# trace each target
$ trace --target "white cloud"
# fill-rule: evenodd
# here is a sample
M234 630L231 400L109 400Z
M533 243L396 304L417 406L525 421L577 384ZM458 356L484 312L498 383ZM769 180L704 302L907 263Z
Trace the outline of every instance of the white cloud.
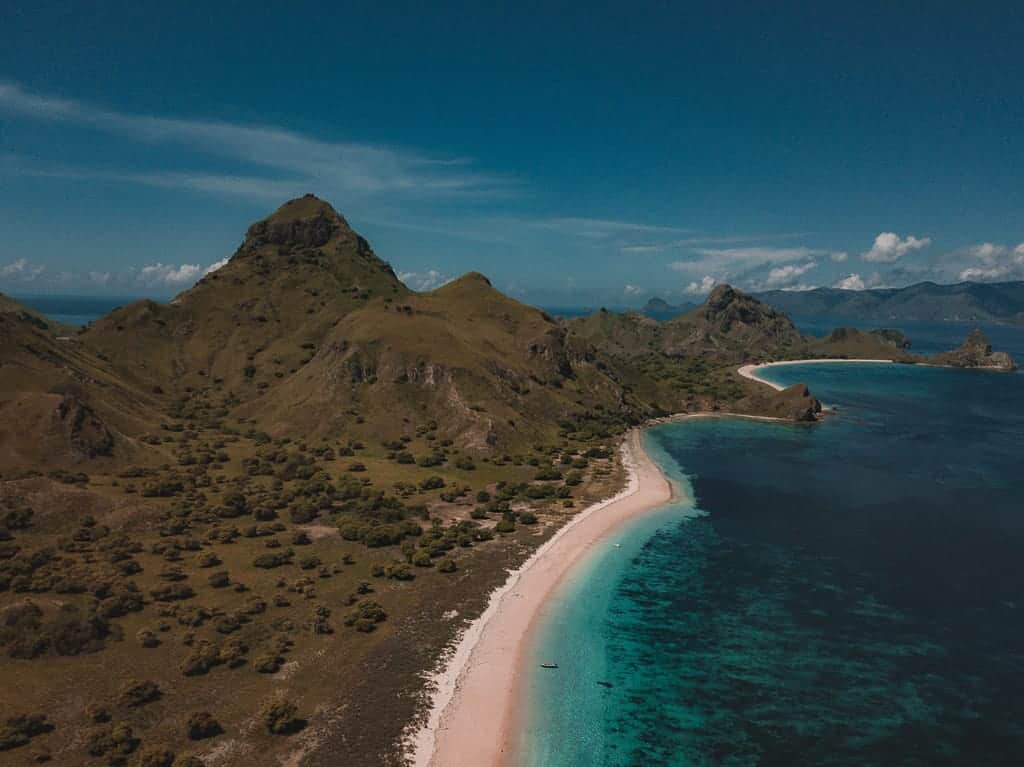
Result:
M865 282L859 274L855 273L852 273L837 281L832 287L844 290L852 290L856 291L863 290L866 288Z
M1009 277L1011 273L1009 266L999 266L990 268L980 267L969 267L960 271L959 278L962 281L997 281Z
M229 261L231 257L229 256L221 259L208 266L204 272L204 275L212 273L220 269L226 265Z
M967 249L970 254L987 262L990 262L996 258L1006 254L1009 249L1005 246L996 244L989 242L985 242Z
M912 236L902 239L894 232L882 232L876 236L874 243L871 249L862 254L865 261L889 263L896 261L910 251L926 247L932 242L929 237L919 238Z
M622 220L575 217L554 217L528 221L533 226L557 232L561 234L595 240L606 240L631 235L656 234L680 234L689 231L678 227L655 225ZM628 250L624 248L622 252L656 252L650 248L659 249L663 246L634 245Z
M509 194L517 183L512 178L476 171L467 158L438 158L407 149L358 143L321 141L280 127L152 116L113 111L71 100L42 96L26 91L17 83L0 82L0 111L38 121L74 124L142 143L181 146L203 154L214 154L285 174L288 178L267 179L249 176L226 176L180 173L98 173L117 180L227 194L255 195L268 186L278 185L272 196L281 197L280 185L287 185L291 191L315 187L339 196L376 194L489 196ZM96 171L68 171L88 175Z
M106 286L110 281L112 276L110 272L104 272L90 271L88 274L91 281L100 286Z
M770 288L789 285L795 280L810 271L816 268L816 262L811 261L804 264L791 264L771 269L765 281L765 286Z
M839 263L844 262L848 259L848 253L844 251L838 251L828 254L831 261Z
M646 292L645 289L639 286L631 284L627 284L624 289L624 293L629 296L638 296L643 294Z
M754 247L722 248L698 248L691 251L696 256L679 260L669 263L669 268L694 276L712 273L718 274L724 279L729 279L753 269L768 265L827 256L830 251L805 247L784 247L780 248L759 246Z
M699 282L695 281L690 283L685 289L685 292L692 295L704 295L710 292L714 287L716 283L716 279L706 274Z
M183 284L193 282L204 273L203 268L197 264L182 264L177 266L158 262L154 264L144 266L140 271L139 279L149 285L156 285L179 286Z
M622 253L631 254L643 254L664 252L668 250L685 250L700 246L705 247L692 252L698 253L705 252L718 255L723 254L730 255L745 251L764 251L758 248L745 248L716 250L706 247L712 245L734 244L769 239L787 239L805 237L807 233L796 232L770 235L695 236L658 243L630 244L625 246L620 249ZM811 253L820 253L809 249L800 249L800 252Z
M985 242L960 251L973 261L959 270L958 277L961 281L994 281L1018 279L1024 279L1024 242L1014 247L990 242ZM963 256L952 255L955 260L962 260Z
M757 263L778 262L820 255L824 251L803 247L776 248L772 247L742 247L738 248L696 248L693 252L703 257L717 259L723 262L748 263Z
M446 276L436 269L431 269L424 272L399 272L398 277L405 285L413 290L420 292L431 291L451 281L452 278Z
M8 264L0 266L0 279L15 280L30 282L34 280L45 270L45 266L32 263L24 258L20 258Z
M670 245L633 245L620 248L620 252L627 254L645 254L662 252Z

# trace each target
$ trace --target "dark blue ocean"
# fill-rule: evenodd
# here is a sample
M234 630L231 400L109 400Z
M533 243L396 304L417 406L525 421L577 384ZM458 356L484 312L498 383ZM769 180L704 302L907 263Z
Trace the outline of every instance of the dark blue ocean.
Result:
M74 326L83 326L94 320L106 315L114 309L132 302L138 299L127 297L88 296L45 295L19 295L14 297L22 304L39 312L54 321Z
M766 374L781 384L805 381L822 400L839 408L838 414L817 425L805 426L710 418L663 426L646 433L648 449L691 499L638 519L587 559L552 600L536 635L535 660L558 662L558 671L530 668L524 705L523 765L554 767L597 765L677 766L920 765L1024 765L1024 375L853 363L778 367ZM1022 331L1010 329L1002 344L1024 361Z

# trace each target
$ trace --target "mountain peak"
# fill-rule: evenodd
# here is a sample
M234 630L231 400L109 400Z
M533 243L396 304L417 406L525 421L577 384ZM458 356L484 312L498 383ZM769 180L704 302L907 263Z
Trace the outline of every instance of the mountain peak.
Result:
M466 285L471 285L475 284L487 287L492 287L491 281L482 273L476 271L472 271L463 275L454 282L457 282Z
M730 303L744 295L728 284L724 283L714 287L707 297L705 304L710 308L720 309L724 308Z
M705 301L694 313L676 321L700 327L707 337L720 344L729 339L741 347L760 344L764 347L795 344L803 338L786 315L763 303L751 295L742 292L727 284L720 284L712 290Z
M285 202L270 216L250 226L247 232L246 239L249 244L257 246L266 244L307 247L319 247L344 234L349 234L353 231L346 220L328 203L311 194Z

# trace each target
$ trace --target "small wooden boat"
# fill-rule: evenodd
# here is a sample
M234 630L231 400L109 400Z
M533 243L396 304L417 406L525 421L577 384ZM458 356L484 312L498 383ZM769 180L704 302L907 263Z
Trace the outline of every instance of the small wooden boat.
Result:
M541 667L547 669L558 669L558 667L557 663L543 663L542 662Z

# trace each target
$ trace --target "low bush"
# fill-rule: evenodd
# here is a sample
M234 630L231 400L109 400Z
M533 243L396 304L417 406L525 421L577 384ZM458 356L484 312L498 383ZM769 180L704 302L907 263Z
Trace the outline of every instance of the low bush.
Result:
M27 744L35 737L53 731L55 726L49 722L46 714L34 713L34 714L14 716L6 719L0 727L0 751L10 750Z
M219 723L209 712L203 711L190 713L187 722L187 735L192 740L200 740L214 737L223 733L223 729Z
M293 702L286 700L278 700L270 703L263 709L261 718L266 729L269 733L277 735L289 735L301 731L306 725L306 721L298 717L298 708Z
M386 620L387 614L380 604L373 600L366 599L359 602L349 613L345 620L345 625L352 627L361 632L368 633L374 631L377 625Z
M130 707L139 707L158 700L163 696L158 684L152 681L129 680L122 686L118 701L119 705Z

